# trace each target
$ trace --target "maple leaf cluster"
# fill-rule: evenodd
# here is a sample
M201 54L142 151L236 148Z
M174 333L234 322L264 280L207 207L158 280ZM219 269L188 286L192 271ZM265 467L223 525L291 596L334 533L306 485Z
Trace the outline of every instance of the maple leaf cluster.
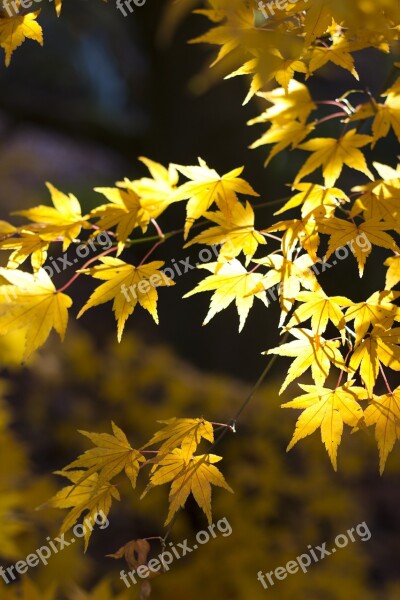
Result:
M132 447L125 434L118 426L112 423L112 434L104 433L100 434L81 431L93 444L94 448L88 450L74 461L56 473L68 479L70 484L60 490L45 506L70 510L61 527L60 534L67 533L84 513L86 518L100 514L109 515L113 500L120 501L120 494L114 481L117 476L123 473L128 479L133 488L136 488L138 474L143 474L145 467L151 467L148 485L142 494L141 499L153 488L160 485L171 483L169 498L169 510L165 525L170 523L179 509L184 506L190 494L204 512L210 525L212 521L211 494L211 485L218 486L232 492L223 475L215 465L222 457L209 453L195 455L198 446L203 438L212 445L214 441L214 431L213 424L201 418L194 419L174 418L160 422L165 426L160 431L156 432L150 440L137 450ZM87 527L85 534L85 551L88 545L92 531Z
M329 446L324 437L334 468L344 422L354 428L376 424L376 433L381 456L381 470L398 435L397 418L385 406L396 402L396 392L392 394L383 368L400 371L400 329L394 326L400 319L397 302L400 293L391 289L400 281L399 250L394 237L398 231L396 199L400 184L400 170L377 163L373 165L380 177L365 185L357 186L353 199L341 188L307 182L293 182L294 194L276 214L300 207L300 218L280 221L264 229L255 227L255 209L248 199L258 195L240 175L243 169L239 168L221 176L201 159L198 166L185 167L172 164L167 168L149 159L142 158L152 177L117 182L116 188L95 188L110 201L83 215L77 198L62 193L49 184L54 207L42 205L18 213L31 222L18 227L2 221L0 248L11 253L7 267L0 269L1 285L0 321L3 335L20 328L24 332L26 359L44 343L53 327L63 338L73 300L66 292L80 274L101 281L77 316L98 305L112 301L120 340L127 320L139 303L157 321L158 287L173 285L163 272L164 261L147 261L149 255L171 236L181 234L187 239L194 225L213 224L185 244L219 245L217 261L198 266L210 272L185 298L200 292L213 292L204 325L234 302L239 315L239 331L243 327L257 297L268 308L268 294L277 293L281 309L280 327L296 339L267 352L295 358L281 388L281 392L310 368L315 385L315 398L326 397L331 418L340 416L341 427L333 427ZM385 261L388 267L385 289L376 292L363 302L357 303L344 296L327 296L319 283L314 265L318 262L322 236L327 236L327 251L323 260L347 246L357 261L360 277L374 244L393 252ZM115 244L91 259L63 286L57 290L45 269L49 244L58 244L65 250L77 243L82 243L81 234L86 232L90 240L101 231L114 237ZM346 387L343 398L353 395L358 408L350 419L345 402L333 401L324 385L333 368L339 369L339 382L345 374L352 383L357 376L362 386ZM136 244L135 230L145 236L150 224L157 230L156 243L136 266L118 257ZM164 235L156 220L171 204L186 201L186 220L183 229ZM375 383L381 374L388 387L388 396L374 396ZM309 420L309 434L323 424L317 418ZM268 244L278 246L258 258L253 256ZM339 337L325 338L328 327L337 329ZM130 298L122 291L136 285L137 293ZM358 402L363 400L370 401L365 416ZM29 258L33 273L20 268ZM183 174L188 181L179 185L179 174ZM295 441L306 434L303 427L301 437L296 429ZM312 414L309 406L303 414ZM386 428L378 424L386 419Z
M77 317L101 304L112 302L120 341L126 322L139 304L158 324L158 287L168 287L175 283L164 275L164 260L148 260L169 238L181 235L186 248L196 244L219 247L215 261L199 267L210 272L185 297L201 292L213 293L204 324L235 303L241 331L257 298L268 308L270 296L278 298L281 312L279 326L284 337L280 345L265 352L293 359L279 393L309 371L313 382L299 385L304 393L282 406L301 410L289 448L318 429L334 469L345 424L355 431L374 426L380 457L380 472L400 433L400 388L391 390L389 371L400 372L400 292L393 290L400 282L400 249L396 241L399 231L400 167L369 160L378 142L390 135L400 142L400 78L394 56L399 30L398 0L318 0L289 3L266 23L250 0L208 0L206 8L195 11L211 21L211 29L195 40L220 47L214 63L226 77L250 76L250 86L245 102L257 95L267 105L263 113L248 123L269 127L251 147L271 146L266 166L282 151L300 151L304 161L290 183L290 194L276 214L281 220L274 223L255 224L259 195L243 177L243 166L221 175L200 158L198 165L160 164L148 158L139 158L149 171L148 176L116 182L114 187L97 187L102 203L85 216L76 196L65 194L48 184L54 206L42 205L17 213L29 222L19 226L0 221L0 249L9 253L7 266L0 269L0 326L2 335L20 329L25 336L25 359L45 343L52 329L64 337L73 300L68 292L80 275L88 276L96 287ZM156 486L171 483L167 525L191 494L211 521L211 484L231 490L215 464L222 458L210 453L194 455L202 438L213 444L213 425L202 419L173 419L145 445L135 450L122 431L113 424L113 434L84 433L96 446L59 472L71 482L49 504L70 510L61 529L67 531L83 513L109 512L113 500L119 500L119 491L112 481L123 472L135 488L138 472L151 465L149 481L143 495ZM366 49L391 55L393 66L389 79L374 98L369 91L349 90L339 98L315 101L306 82L328 63L347 70L357 80L356 53ZM361 278L374 246L387 250L385 284L360 303L345 296L328 296L322 288L315 265L344 250L354 257ZM76 244L87 244L105 231L116 243L90 259L63 285L57 289L47 272L48 250L58 244L64 253ZM9 64L13 51L28 37L43 43L36 13L0 18L0 42ZM177 231L164 233L158 221L171 205L184 202L186 215ZM337 137L314 135L324 122L335 119L340 122ZM120 257L147 242L153 246L133 264ZM360 184L348 190L341 183L345 167L361 178ZM296 218L281 217L294 208L300 211ZM318 114L333 105L338 112ZM381 383L386 386L386 394L376 393ZM131 298L121 290L136 289Z
M297 150L310 153L291 184L294 193L276 215L300 207L301 217L278 222L258 232L264 235L283 232L279 249L264 257L253 260L262 269L268 269L250 293L243 280L244 300L255 294L265 302L263 294L277 286L282 313L280 324L286 337L291 334L296 341L284 343L267 353L294 357L280 392L309 369L315 385L307 388L307 394L283 405L303 409L290 448L300 439L321 427L321 435L335 469L344 422L354 429L374 425L380 454L380 469L382 473L388 455L399 436L399 389L392 391L384 369L399 370L400 351L398 293L391 289L400 282L400 251L397 243L400 169L374 162L373 166L378 176L372 172L365 155L366 146L372 148L392 132L400 142L400 77L395 76L400 63L394 62L389 80L375 98L368 90L361 93L361 101L349 102L352 96L361 92L353 89L333 100L314 102L306 82L329 62L346 70L359 81L355 58L357 53L368 48L383 53L394 53L398 41L399 9L397 2L383 0L368 4L361 1L334 0L288 3L266 19L251 3L238 0L209 0L206 9L198 11L213 24L209 31L191 42L218 45L219 53L213 63L227 78L241 75L250 76L250 88L244 103L256 95L268 105L264 113L250 121L248 125L267 124L269 128L251 147L271 146L266 165L283 150ZM332 254L348 246L357 260L360 278L374 245L392 252L384 263L388 268L385 286L359 304L346 297L328 297L321 288L314 268L323 235L328 235L328 248L323 260L327 261ZM195 291L215 290L207 321L224 305L223 291L234 293L227 276L218 281L217 266L214 275L203 280ZM345 166L364 175L371 182L354 187L351 194L337 185ZM337 137L312 136L320 124L338 118L343 125ZM332 368L339 369L338 382L333 390L324 387ZM388 393L377 397L374 392L377 380L381 374ZM330 104L340 111L318 118L312 115ZM238 307L242 325L251 305L242 301ZM339 338L323 338L329 324L338 330ZM321 169L323 185L311 182L308 177ZM365 126L370 126L370 135L359 132ZM361 401L369 401L364 412L361 407ZM207 75L202 73L203 85L207 86ZM257 266L250 274L260 276ZM304 75L304 81L298 81L297 74ZM312 327L305 329L307 320ZM348 381L342 384L344 374Z

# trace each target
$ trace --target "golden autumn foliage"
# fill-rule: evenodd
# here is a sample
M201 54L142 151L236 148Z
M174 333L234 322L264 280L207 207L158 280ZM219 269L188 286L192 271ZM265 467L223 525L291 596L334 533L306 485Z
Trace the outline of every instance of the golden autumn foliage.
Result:
M195 41L220 45L217 61L239 64L233 74L252 74L250 97L257 93L271 106L254 123L269 123L271 128L258 143L274 144L267 162L286 147L310 152L292 184L294 195L277 214L301 206L301 219L256 225L257 193L242 176L242 166L221 176L200 157L198 166L163 165L142 156L141 160L150 172L148 177L118 182L116 188L96 188L109 201L83 216L77 197L64 194L48 183L54 207L42 205L18 213L31 221L18 227L3 221L0 248L11 252L7 268L1 269L3 301L0 308L0 321L3 335L21 328L26 337L25 358L45 342L52 327L64 336L73 299L64 293L70 283L57 290L45 272L48 244L60 243L64 252L73 244L86 244L102 231L115 238L115 244L87 263L78 272L103 281L77 315L112 299L120 341L126 321L139 303L157 320L158 287L175 283L164 274L165 261L148 262L149 255L178 231L164 234L157 220L174 203L186 202L186 218L182 230L185 241L196 221L217 223L185 244L220 245L216 262L198 265L212 273L185 295L213 291L206 323L235 301L242 329L257 296L268 307L266 291L277 285L282 312L280 325L297 339L269 352L295 357L281 391L310 367L318 396L332 367L352 380L358 376L368 395L360 392L358 400L374 402L374 385L383 367L400 371L400 337L395 325L400 313L395 303L389 303L387 290L379 290L363 305L343 296L329 297L322 290L313 267L320 259L327 261L334 252L348 246L358 262L360 277L374 245L393 253L386 258L388 289L398 284L396 260L400 249L394 240L399 227L397 204L400 176L394 167L373 163L381 180L371 170L363 151L388 134L390 123L397 134L395 110L400 91L394 68L392 85L384 91L384 105L376 99L354 107L349 100L351 92L332 102L342 111L336 115L346 125L338 137L312 136L324 118L307 123L311 113L319 110L305 82L330 60L357 76L352 54L369 47L388 53L397 40L396 2L379 1L367 12L362 2L353 3L316 0L309 6L290 6L266 27L260 13L247 1L210 0L208 9L199 11L216 25ZM152 224L159 239L139 264L133 265L117 257L144 236ZM364 174L372 182L357 187L353 195L337 186L344 166ZM19 16L2 19L5 39L12 22L24 33ZM340 342L321 337L329 323L340 332ZM352 123L369 120L372 135L362 134ZM302 181L322 167L322 184ZM329 443L337 447L342 434L337 427ZM329 236L326 254L319 254L323 236ZM361 407L352 426L365 423ZM260 91L272 79L277 83L273 91ZM27 272L25 263L30 257L34 273ZM94 461L90 474L100 468L101 462ZM5 40L8 61L13 47ZM307 76L303 83L294 77L299 72ZM266 255L262 250L266 244L273 247ZM302 326L311 318L311 330ZM91 235L87 241L82 235L86 230ZM354 318L354 331L348 326Z
M165 415L160 430L147 432L146 441L129 439L118 418L110 419L112 431L80 431L93 445L56 473L69 482L51 497L46 506L69 511L60 529L63 535L81 519L102 511L106 517L128 481L130 495L139 482L145 484L140 500L156 487L170 483L165 525L173 526L179 511L193 499L211 524L212 501L221 502L220 495L233 491L218 464L223 457L213 451L225 435L235 432L236 422L278 356L293 359L278 394L288 391L295 396L281 407L301 410L288 449L318 430L335 472L338 467L338 449L346 434L373 431L379 453L381 474L400 434L400 392L390 381L400 370L400 292L393 290L400 282L400 248L396 240L400 230L400 166L375 161L376 148L390 135L400 142L400 66L397 59L400 25L399 0L299 0L269 16L251 0L206 0L194 13L208 20L209 29L190 43L206 43L218 48L210 69L227 78L243 76L249 79L244 103L255 100L266 109L248 123L266 128L250 148L270 147L264 163L267 168L280 152L293 152L300 163L290 183L290 196L281 200L268 197L268 190L254 190L239 162L223 175L201 157L197 165L161 164L147 157L138 157L148 173L134 180L127 178L111 187L96 187L98 205L85 215L77 197L47 184L53 206L44 203L14 214L27 220L21 225L0 221L0 249L7 253L7 266L0 268L0 328L2 336L22 335L24 342L23 360L30 360L47 341L53 328L63 340L73 314L82 317L100 305L111 302L117 325L117 339L122 343L127 319L144 308L158 325L158 306L172 285L168 239L180 239L183 248L200 245L212 258L195 266L209 272L193 289L184 289L184 299L201 292L212 293L203 326L234 303L239 317L239 333L251 317L256 298L267 308L274 296L279 300L281 344L264 352L269 357L261 379L235 410L219 414L217 423L199 411L194 417ZM384 254L385 287L368 294L364 302L338 294L330 296L322 287L319 268L345 253L354 257L354 277L363 277L367 261L376 248ZM39 11L20 14L18 2L16 14L6 14L6 4L0 13L0 42L8 68L14 52L29 39L44 44ZM393 66L375 97L364 87L357 69L357 55L364 50L388 54ZM358 89L346 89L339 98L314 99L309 81L320 76L327 65L354 77ZM74 275L57 288L50 277L49 247L53 253L70 251L93 248L100 251L74 270ZM88 595L78 590L72 593L72 600L108 600L112 592L105 582ZM16 555L13 537L23 530L22 522L8 528L0 550L7 558ZM83 305L75 306L73 283L88 279L94 290ZM39 593L28 579L20 597L53 599L53 590ZM18 508L21 499L18 493L0 501L0 517ZM283 220L261 223L258 208L283 204L274 214ZM164 231L164 216L173 209L180 219L173 231ZM197 86L206 88L214 75L202 73L196 77ZM97 240L104 233L112 242L104 250ZM324 135L324 122L336 122L329 135ZM357 185L347 186L344 176L350 173ZM133 265L130 251L134 246L140 255ZM385 394L377 394L377 381L386 386ZM84 542L86 551L92 531L86 531ZM197 2L182 2L182 11L191 6ZM297 382L303 393L298 396L293 383ZM55 6L58 16L62 7L59 0Z

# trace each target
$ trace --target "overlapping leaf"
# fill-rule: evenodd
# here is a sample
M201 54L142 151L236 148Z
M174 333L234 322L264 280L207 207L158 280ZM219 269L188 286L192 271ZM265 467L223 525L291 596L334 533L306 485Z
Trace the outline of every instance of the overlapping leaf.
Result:
M45 506L63 509L71 509L61 525L60 534L67 533L83 515L94 522L99 514L105 517L109 514L113 500L120 500L120 495L116 487L108 483L104 483L98 486L98 475L95 473L85 478L86 471L76 470L78 471L57 471L56 473L68 479L72 484L63 488L52 498L47 502ZM86 551L92 532L91 527L85 527L85 533L84 538Z
M291 382L298 378L311 367L312 376L317 386L322 387L324 384L330 372L331 364L343 370L347 370L343 357L339 350L340 343L336 341L325 340L322 336L316 334L311 330L299 328L293 328L289 331L297 340L282 345L267 351L266 354L276 354L282 356L294 357L294 360L289 369L286 377L282 385L279 393L281 394Z
M399 206L400 202L400 168L394 169L387 165L376 162L372 164L378 172L381 178L362 186L354 186L353 192L361 192L361 196L355 201L350 212L350 216L354 217L362 213L365 220L382 220L392 223L394 229L398 220L400 212Z
M132 448L124 432L112 422L113 435L106 433L92 433L84 431L79 432L88 438L96 447L88 450L74 461L64 468L64 472L86 469L85 474L81 477L86 478L94 473L98 473L97 485L100 486L111 480L123 471L129 479L133 487L135 487L140 465L145 460L140 452Z
M295 194L281 209L273 214L277 215L302 205L301 212L303 219L309 219L312 215L316 220L326 217L332 216L336 208L350 201L347 195L340 188L327 188L317 184L302 182L292 187L300 193Z
M392 236L385 232L393 227L390 223L371 219L358 225L353 222L333 217L319 224L320 230L330 235L326 260L338 249L348 245L355 256L358 263L360 276L363 275L365 263L371 252L373 244L385 248L400 252L400 250Z
M400 371L400 332L400 328L396 328L387 330L378 323L356 349L352 355L349 363L350 369L355 371L359 369L361 378L369 394L372 395L376 380L378 376L381 363L395 371Z
M340 176L344 165L356 170L360 171L372 180L373 176L367 165L365 158L359 148L364 146L371 142L371 136L358 134L355 129L349 131L339 138L314 138L300 145L299 148L305 150L312 152L312 153L301 168L296 177L295 184L299 182L306 176L313 172L321 166L326 187L333 187Z
M213 444L214 438L213 427L211 423L201 418L192 419L184 418L173 418L168 420L159 422L166 425L163 429L155 433L151 439L142 447L145 448L155 445L161 444L158 451L158 456L161 456L180 446L182 452L182 456L187 463L190 460L195 452L202 438Z
M206 212L204 216L208 219L218 224L216 227L212 227L203 232L184 246L188 247L196 243L203 243L209 245L221 245L219 252L219 258L228 261L238 256L242 251L246 256L246 263L247 265L257 249L259 244L266 244L265 238L255 229L254 224L255 216L251 205L247 202L245 206L238 202L232 207L231 217L228 220L225 214L221 212Z
M47 251L50 242L41 238L38 234L28 231L23 231L18 231L19 237L9 237L2 241L0 241L0 248L4 250L13 250L9 257L7 266L9 269L13 269L17 268L25 262L25 260L31 257L31 263L35 272L39 270L43 265L47 258Z
M380 473L383 473L388 455L392 450L397 439L400 439L400 388L398 387L392 393L388 393L381 396L374 396L364 415L365 423L368 426L375 425L375 435L378 445L380 457Z
M311 263L302 258L302 261L309 262L309 266L318 261L317 251L320 244L320 240L318 223L312 218L306 218L302 219L294 219L278 222L261 232L266 233L281 231L285 231L282 240L282 249L283 255L287 257L292 256L295 249L299 246L303 248L308 254L311 259ZM308 274L309 270L304 272ZM279 262L277 266L279 267Z
M223 264L217 263L212 263L205 265L199 265L199 268L203 268L213 273L200 282L195 288L184 296L186 298L200 292L210 291L214 291L210 304L210 308L202 325L206 325L217 313L226 308L234 301L236 305L239 316L239 332L243 328L249 312L253 305L255 295L268 307L268 302L264 291L261 284L263 277L261 273L248 272L236 258ZM257 289L255 293L252 292Z
M385 260L384 265L389 267L386 274L386 278L385 289L391 289L399 283L400 279L400 255L396 255L388 258Z
M328 322L331 320L343 335L345 327L345 317L342 311L343 307L349 306L353 303L349 299L341 296L335 296L329 297L321 290L311 292L301 292L297 296L297 301L303 304L294 311L292 317L285 327L288 329L305 321L311 318L311 326L313 331L317 334L323 334L328 326Z
M109 301L113 300L113 309L117 322L118 338L120 342L126 321L133 312L138 303L151 314L156 323L158 323L157 304L158 296L157 287L174 285L173 281L165 276L160 270L165 263L161 261L155 261L136 267L116 258L108 257L100 258L101 264L81 271L97 279L105 280L105 283L96 288L85 305L78 314L78 318L91 308Z
M194 221L204 215L215 201L226 219L228 225L232 218L232 211L238 201L236 194L238 193L253 196L259 196L246 181L239 177L243 171L243 167L235 169L224 175L220 176L215 170L208 167L204 160L199 157L199 166L187 166L175 165L176 169L191 181L180 186L177 191L175 196L175 200L180 200L189 199L187 206L187 217L185 225L185 240L194 222Z
M187 462L184 451L180 448L176 448L159 462L155 471L150 478L150 482L143 495L156 486L172 482L169 496L170 508L165 525L169 524L175 514L185 503L191 492L196 502L206 515L209 523L212 523L211 500L211 485L222 487L232 493L232 490L225 480L222 474L214 464L220 461L221 457L211 454L195 456Z
M392 302L400 297L400 293L385 290L373 293L370 297L363 302L358 303L354 303L347 309L345 317L346 323L354 320L355 340L357 345L362 341L370 327L378 324L387 328L391 327L398 314L398 307Z
M297 421L293 437L287 449L289 450L301 439L313 433L321 427L321 438L329 455L334 469L337 470L337 451L341 440L344 423L355 428L363 417L363 411L358 401L368 398L366 389L354 386L354 381L350 380L342 386L332 389L311 385L299 385L307 393L281 406L287 408L304 409Z
M292 308L301 289L305 288L311 291L317 291L320 287L314 272L311 268L315 262L308 254L304 254L293 260L289 256L283 256L279 254L271 254L261 259L255 259L254 262L265 267L270 268L268 272L254 288L251 293L259 293L263 290L267 290L276 286L278 291L282 313L280 324L281 325Z
M94 188L97 192L102 193L110 202L97 207L91 212L92 216L99 218L98 225L101 229L106 231L116 226L117 238L120 244L120 252L124 247L124 243L135 228L139 227L145 232L151 220L160 216L170 204L176 201L175 194L178 174L174 166L170 165L168 170L162 165L145 157L138 158L146 165L152 177L145 177L135 180L126 179L118 182L116 188Z
M0 268L0 275L6 284L1 286L0 301L0 326L1 334L6 334L17 329L24 329L26 341L25 350L25 358L29 357L37 348L44 344L53 328L57 331L62 340L65 334L68 320L68 309L72 304L71 298L67 295L57 292L53 283L44 269L41 269L34 275L18 270Z
M62 236L63 240L63 251L67 249L74 239L78 237L82 228L92 228L87 222L88 216L82 216L80 204L76 197L72 194L66 195L60 191L51 184L47 182L47 186L51 194L52 201L54 206L52 207L41 205L31 209L16 212L15 214L24 216L35 223L32 227L35 232L39 233L42 239L52 241Z
M109 204L104 204L97 207L91 212L91 216L98 218L97 226L104 232L116 226L116 234L122 251L124 243L131 233L136 227L141 227L143 232L147 229L150 219L149 215L145 215L141 208L139 196L134 191L130 190L125 191L118 188L95 188L96 191L102 194L109 200Z

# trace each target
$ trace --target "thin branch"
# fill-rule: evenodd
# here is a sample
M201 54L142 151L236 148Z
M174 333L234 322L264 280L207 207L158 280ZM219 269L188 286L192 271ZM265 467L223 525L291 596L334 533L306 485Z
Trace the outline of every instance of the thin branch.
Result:
M118 249L118 246L114 246L109 248L103 252L90 259L81 267L80 271L86 268L91 264L98 260L102 257L107 255ZM62 287L55 292L57 293L61 293L65 291L82 273L77 271L72 278Z
M256 210L262 208L279 205L284 203L291 199L292 196L286 196L286 197L279 199L258 204L252 205L253 210Z
M323 123L336 118L343 117L348 117L348 114L345 112L338 112L327 116L321 119L316 121L315 124L317 126Z
M226 424L217 422L210 422L212 425L218 427L218 429L226 428L230 428L233 432L233 429L231 425L230 424Z
M386 386L389 393L389 394L393 395L393 392L390 386L385 373L381 364L379 364L380 371L383 378Z
M151 255L157 248L158 247L165 242L165 237L161 238L163 239L158 239L158 242L156 242L143 258L140 262L138 266L142 266Z
M341 369L337 383L335 389L337 389L341 384L342 379L345 371L343 370L345 369ZM345 358L344 363L346 365L348 359L352 351L352 349L350 349L347 354Z
M165 237L164 233L163 232L157 222L153 217L151 220L151 221L157 232L160 239L164 239Z
M274 235L269 233L263 232L262 231L262 235L272 239L281 243L282 241L282 239L277 236Z

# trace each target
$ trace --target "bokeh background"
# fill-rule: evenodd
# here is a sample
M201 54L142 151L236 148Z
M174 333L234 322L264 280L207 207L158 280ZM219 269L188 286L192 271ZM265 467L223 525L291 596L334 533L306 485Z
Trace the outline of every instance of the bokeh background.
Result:
M28 41L15 53L10 68L0 67L0 218L7 219L10 212L49 201L45 180L78 197L86 213L100 200L93 188L146 174L136 157L144 155L162 163L195 164L199 155L221 174L243 164L246 178L261 195L262 204L286 196L302 155L283 153L265 170L266 149L247 149L263 130L245 124L264 109L257 99L242 107L247 83L242 77L222 82L207 69L214 51L202 45L187 45L187 40L204 32L208 22L201 16L182 14L181 20L171 18L166 1L150 0L125 19L112 1L65 1L61 18L55 18L53 5L43 2L41 22L45 33L44 49ZM257 302L242 333L237 334L237 316L233 307L216 317L205 329L201 325L209 302L207 295L181 300L202 276L193 271L178 279L176 287L160 292L159 327L139 308L128 321L123 341L117 345L114 319L109 304L92 310L77 322L72 322L63 346L55 336L28 364L21 364L20 334L0 338L1 378L4 398L0 414L0 564L6 566L34 551L48 536L55 537L63 515L54 509L36 511L64 482L52 475L89 446L76 430L109 431L111 419L122 427L134 444L142 445L155 429L157 420L178 416L203 416L212 421L228 421L262 371L266 359L260 353L278 343L279 308L274 304L267 310ZM379 478L377 453L372 431L351 435L347 431L340 449L338 474L334 473L317 433L286 455L285 451L297 416L279 408L280 402L292 398L296 390L293 384L282 399L278 397L279 383L290 362L281 358L243 416L236 435L226 437L218 452L223 456L222 470L235 492L234 497L219 489L214 494L215 519L226 517L234 529L230 538L220 537L174 565L170 572L154 580L152 598L194 600L205 597L237 600L265 598L306 600L400 600L399 546L400 456L398 448L390 456L384 476ZM87 555L78 544L53 557L46 568L36 568L29 574L41 591L54 582L59 588L57 598L108 600L125 591L118 574L125 564L104 557L132 538L162 534L167 502L166 490L156 490L140 503L138 494L121 485L122 501L113 507L108 530L95 532ZM312 547L334 538L364 520L373 535L368 542L357 541L303 573L291 576L266 592L255 578L258 570L271 571ZM383 255L378 250L368 262L361 286L352 256L320 278L326 291L361 300L384 285ZM364 86L377 93L390 70L390 58L370 51L359 54L357 66ZM323 70L311 87L314 99L332 99L355 85L350 75L333 66ZM207 526L198 509L191 502L176 522L171 539L179 542ZM154 258L184 259L191 251L182 249L182 240L174 238L160 248ZM373 159L396 166L398 146L393 138L377 146ZM71 289L75 316L94 287L83 277ZM159 220L164 232L183 225L184 207L177 204ZM257 210L257 226L268 226L273 218L273 208ZM342 187L347 190L360 181L348 172ZM125 256L133 262L143 254L139 245ZM15 593L0 582L0 599ZM122 598L138 598L139 590L131 588ZM324 134L336 134L335 125L325 124ZM73 273L60 274L56 282L66 281Z

